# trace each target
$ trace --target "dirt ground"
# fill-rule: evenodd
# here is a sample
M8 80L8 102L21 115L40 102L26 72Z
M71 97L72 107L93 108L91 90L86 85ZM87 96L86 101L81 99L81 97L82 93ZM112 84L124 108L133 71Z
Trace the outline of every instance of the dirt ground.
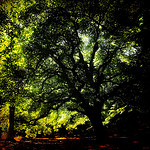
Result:
M22 141L24 140L16 141L13 142L1 140L0 143L0 149L3 150L110 150L108 149L115 150L150 150L149 138L142 139L136 138L135 139L127 137L119 137L116 135L114 135L109 137L109 141L108 144L102 145L96 143L95 138L89 138L91 137L85 138L75 138L77 137L71 138L47 138L38 138Z

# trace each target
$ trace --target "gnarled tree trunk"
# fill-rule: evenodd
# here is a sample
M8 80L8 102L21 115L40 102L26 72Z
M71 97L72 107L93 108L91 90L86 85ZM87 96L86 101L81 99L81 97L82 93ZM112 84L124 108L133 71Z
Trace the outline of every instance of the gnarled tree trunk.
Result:
M99 144L106 144L108 141L108 135L106 129L103 124L102 122L102 118L100 117L102 117L101 113L97 113L96 111L91 111L93 112L88 115L88 116L90 120L93 127L96 138L96 142Z

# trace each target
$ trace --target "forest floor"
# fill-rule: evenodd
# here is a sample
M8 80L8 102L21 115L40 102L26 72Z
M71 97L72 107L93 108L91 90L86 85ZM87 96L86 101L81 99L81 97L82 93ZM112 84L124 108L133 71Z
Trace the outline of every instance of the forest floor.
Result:
M131 123L131 121L135 122L135 121L132 116L129 124L125 126L125 122L120 129L121 124L117 127L116 128L112 127L110 130L112 131L110 132L109 133L109 138L107 144L101 145L96 143L95 137L86 137L82 138L76 136L72 138L70 137L63 137L47 138L43 138L27 139L20 137L14 138L16 139L12 142L4 139L0 139L0 150L150 150L150 123L149 116L148 116L146 121L141 121L137 127L134 123Z
M12 142L3 140L0 141L0 149L3 150L150 150L150 142L148 137L144 138L145 139L140 139L140 137L131 138L129 137L120 137L116 135L110 136L109 135L109 140L108 144L102 145L98 144L97 145L94 137L80 138L75 137L73 138L37 138L28 140L24 140L16 141Z

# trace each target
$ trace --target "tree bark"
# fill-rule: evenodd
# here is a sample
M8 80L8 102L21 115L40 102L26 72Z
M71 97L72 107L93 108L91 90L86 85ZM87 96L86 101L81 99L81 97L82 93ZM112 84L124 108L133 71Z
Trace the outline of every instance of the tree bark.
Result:
M8 136L8 140L14 140L14 119L15 107L14 106L10 106L9 109L9 125Z
M103 124L102 121L101 117L101 113L92 112L89 116L88 116L90 120L93 127L95 136L96 136L96 140L97 144L106 144L108 141L108 135L106 129Z

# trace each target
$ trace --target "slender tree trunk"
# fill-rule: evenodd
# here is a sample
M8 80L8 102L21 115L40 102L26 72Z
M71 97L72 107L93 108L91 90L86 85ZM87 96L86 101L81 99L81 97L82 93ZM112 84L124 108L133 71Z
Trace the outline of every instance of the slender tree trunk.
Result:
M108 135L106 129L103 124L102 121L101 116L102 115L95 112L92 113L88 116L90 120L93 127L96 138L96 142L99 144L106 144L108 141Z
M10 106L9 109L9 125L8 136L8 140L13 140L14 138L14 119L15 107L14 106Z

